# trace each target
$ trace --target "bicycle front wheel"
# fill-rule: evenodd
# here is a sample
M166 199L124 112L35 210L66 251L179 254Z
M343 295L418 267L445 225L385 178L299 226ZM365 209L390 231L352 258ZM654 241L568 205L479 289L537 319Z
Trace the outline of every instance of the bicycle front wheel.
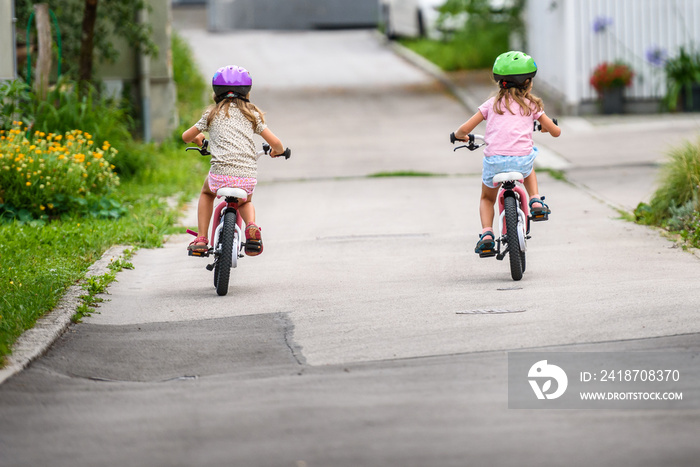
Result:
M521 251L518 230L518 222L517 201L515 197L505 197L504 202L506 233L506 240L509 257L511 276L513 280L517 281L522 278L524 269L524 252Z
M218 296L225 296L228 292L229 282L232 263L233 248L236 219L237 216L235 212L226 212L223 220L224 225L219 237L219 243L216 250L220 252L216 262L214 273L214 282Z

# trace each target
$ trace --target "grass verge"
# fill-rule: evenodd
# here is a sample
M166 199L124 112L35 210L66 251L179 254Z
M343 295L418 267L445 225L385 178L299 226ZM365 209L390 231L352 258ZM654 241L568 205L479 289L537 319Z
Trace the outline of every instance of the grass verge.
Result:
M60 219L47 222L11 220L0 224L0 367L9 354L16 339L26 330L31 328L41 316L53 309L70 285L80 283L87 292L80 307L73 318L76 322L93 311L100 301L99 295L116 276L117 269L96 278L84 279L88 269L107 249L116 244L131 245L135 248L153 248L162 246L165 236L171 233L180 216L179 207L198 193L208 168L208 160L186 153L176 131L172 139L161 144L144 144L128 140L121 143L126 147L120 147L113 141L121 156L129 158L129 170L121 172L122 181L116 194L125 214L116 219L97 218L90 215L63 215ZM201 115L205 85L193 66L192 55L183 42L175 40L173 44L173 55L180 57L174 64L179 89L193 90L192 94L179 96L178 109L184 123L197 121ZM128 267L128 263L117 262L113 268ZM188 63L186 72L182 72L181 67ZM174 206L167 200L175 200Z
M641 224L658 226L673 234L677 234L684 245L700 249L700 137L694 142L687 141L669 152L668 159L661 172L661 182L659 187L652 197L650 203L640 203L634 212L635 220Z

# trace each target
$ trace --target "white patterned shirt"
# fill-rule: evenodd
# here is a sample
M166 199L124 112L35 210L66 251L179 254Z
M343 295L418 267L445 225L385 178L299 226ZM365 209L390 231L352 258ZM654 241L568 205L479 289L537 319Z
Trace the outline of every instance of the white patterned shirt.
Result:
M257 131L253 129L253 125L233 103L228 109L229 116L222 110L214 118L210 126L207 126L207 118L210 111L205 111L202 117L195 125L198 130L209 132L209 151L211 155L211 167L210 172L215 174L246 178L257 178L257 165L255 143L253 139L253 134L260 134L266 127L257 112L253 112L258 122Z

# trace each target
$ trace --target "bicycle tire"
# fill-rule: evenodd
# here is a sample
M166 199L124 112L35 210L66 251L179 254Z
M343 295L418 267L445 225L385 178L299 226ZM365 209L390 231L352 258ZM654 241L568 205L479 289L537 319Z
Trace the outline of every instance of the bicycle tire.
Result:
M230 275L232 263L233 248L233 244L236 221L237 216L235 212L226 212L224 216L223 225L219 238L220 249L220 253L217 259L214 273L215 277L214 282L218 296L225 296L228 292Z
M511 276L514 281L519 281L523 275L523 253L520 247L520 242L518 234L518 222L517 201L515 197L509 196L504 199L505 218L506 228L506 241L508 250Z

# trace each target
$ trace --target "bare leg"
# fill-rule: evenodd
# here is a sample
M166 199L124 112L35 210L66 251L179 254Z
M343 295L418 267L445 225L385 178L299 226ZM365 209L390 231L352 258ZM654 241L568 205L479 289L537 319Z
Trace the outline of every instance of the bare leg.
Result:
M494 208L498 192L498 188L492 188L488 187L482 183L482 189L479 209L482 229L493 228Z
M538 190L538 183L534 168L530 175L525 178L523 182L525 188L528 193L530 199L535 198L540 198ZM541 203L533 203L533 207L541 207Z
M208 237L208 231L211 218L213 211L213 206L216 195L209 189L208 180L206 178L200 194L198 205L198 235L201 237Z
M238 208L239 213L243 219L246 225L255 224L256 218L256 214L254 206L252 202L252 194L248 196L246 201L239 203Z

